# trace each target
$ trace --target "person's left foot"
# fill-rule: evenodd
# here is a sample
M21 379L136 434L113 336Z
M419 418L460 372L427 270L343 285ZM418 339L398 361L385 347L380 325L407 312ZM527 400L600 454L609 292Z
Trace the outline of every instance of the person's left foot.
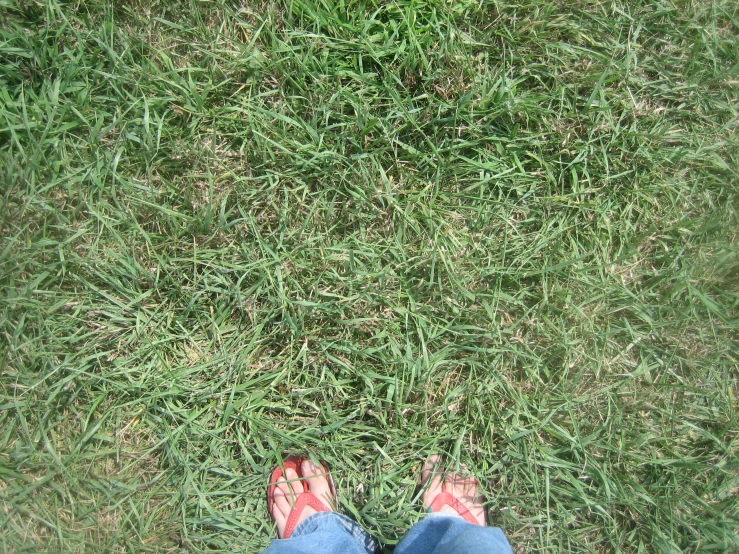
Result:
M439 458L436 454L429 458L422 471L421 483L429 485L423 495L423 503L426 510L431 507L437 497L443 493L451 494L460 504L459 511L449 504L445 504L440 508L438 513L447 513L451 515L464 515L459 512L466 509L475 520L477 524L484 526L486 524L484 500L478 489L478 484L477 478L445 472L439 466Z
M295 507L299 497L304 494L312 494L322 502L329 511L333 511L334 500L328 474L322 466L306 458L301 463L302 480L295 470L290 468L286 469L285 474L277 480L273 495L274 502L271 508L271 513L277 525L279 538L285 538L285 532L290 514ZM307 504L303 509L294 525L293 529L312 515L319 512ZM307 487L303 486L305 481Z

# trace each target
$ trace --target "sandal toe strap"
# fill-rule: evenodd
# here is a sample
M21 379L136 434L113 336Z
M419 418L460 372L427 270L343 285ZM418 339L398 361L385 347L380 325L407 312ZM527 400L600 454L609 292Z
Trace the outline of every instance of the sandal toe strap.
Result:
M290 538L304 509L309 506L318 512L327 512L332 510L328 507L317 497L312 493L308 491L305 491L297 497L295 505L289 514L285 529L284 537L285 539Z
M474 515L454 496L448 492L440 492L434 499L430 507L432 512L439 512L443 507L448 505L467 521L474 524L480 525L480 523Z

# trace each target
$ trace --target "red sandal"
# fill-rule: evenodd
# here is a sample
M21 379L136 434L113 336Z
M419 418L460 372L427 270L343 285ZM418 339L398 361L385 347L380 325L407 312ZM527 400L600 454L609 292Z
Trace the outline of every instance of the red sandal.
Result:
M292 486L299 489L301 485L304 491L297 496L297 500L288 517L283 538L288 540L294 531L298 520L305 507L309 506L318 512L334 511L310 491L307 480L305 480L302 471L302 463L307 457L290 456L284 460L283 465L275 468L270 478L268 490L268 504L270 512L272 514L274 503L274 493L279 479L284 476L288 469L294 470L297 474L300 480L292 482ZM326 474L332 496L336 496L335 488L327 466L325 462L321 462Z
M458 498L446 490L446 483L442 477L441 484L442 492L436 495L429 508L429 512L439 512L445 506L449 506L459 514L463 518L467 521L474 524L485 526L484 520L482 524ZM434 479L433 474L429 476L429 481ZM475 484L478 484L477 479L475 479Z

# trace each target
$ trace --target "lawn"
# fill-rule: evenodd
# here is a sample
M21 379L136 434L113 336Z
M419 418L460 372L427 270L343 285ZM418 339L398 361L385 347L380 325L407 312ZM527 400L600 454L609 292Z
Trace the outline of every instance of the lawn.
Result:
M421 463L433 451L472 468L484 483L491 523L503 527L517 552L738 552L739 539L739 6L735 0L295 0L79 2L0 0L0 550L7 552L257 552L275 536L264 495L269 472L287 453L308 452L331 463L344 513L359 520L389 551L422 514L415 485Z

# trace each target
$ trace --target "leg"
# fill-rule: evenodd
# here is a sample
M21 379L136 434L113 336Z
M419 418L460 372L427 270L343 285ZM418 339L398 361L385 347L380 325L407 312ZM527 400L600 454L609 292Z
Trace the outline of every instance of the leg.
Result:
M502 530L498 528L481 526L469 522L458 516L442 514L428 514L423 520L413 526L407 535L396 548L395 554L512 554L512 550Z

